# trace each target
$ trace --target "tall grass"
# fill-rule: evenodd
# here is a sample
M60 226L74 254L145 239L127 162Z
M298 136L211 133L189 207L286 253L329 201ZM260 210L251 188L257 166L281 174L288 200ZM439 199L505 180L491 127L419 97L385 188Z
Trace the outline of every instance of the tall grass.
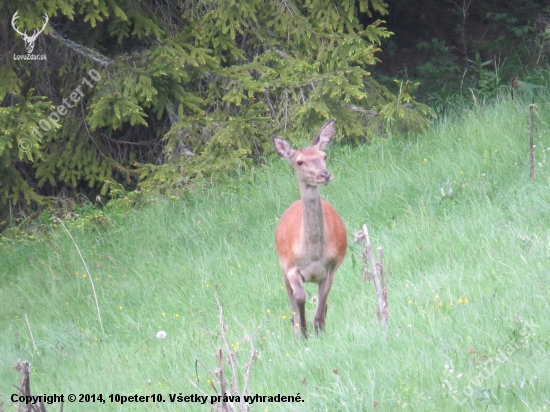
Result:
M243 368L249 354L237 319L249 332L268 321L255 340L260 353L252 368L250 392L265 395L302 395L304 403L255 404L253 410L341 411L386 410L444 411L463 410L541 411L550 408L549 334L550 302L550 173L549 102L541 99L536 114L536 183L530 183L528 169L528 106L513 100L461 112L458 117L442 119L428 134L405 142L399 136L358 148L333 146L329 151L328 167L335 176L333 183L320 191L345 220L350 238L348 254L336 277L329 299L326 334L306 341L294 335L289 322L290 310L275 250L274 231L281 213L298 197L297 181L286 163L277 158L225 185L206 185L183 200L159 199L151 206L131 211L93 229L71 231L92 273L87 273L65 230L53 230L49 241L4 246L0 253L0 393L10 395L17 378L13 365L17 359L29 359L33 365L32 385L36 393L142 394L197 393L187 379L196 380L195 358L215 367L218 323L217 295L224 308L229 336ZM376 321L374 287L363 282L359 246L351 244L352 234L367 223L373 244L385 248L390 321L386 333ZM73 410L152 410L153 404L117 405L108 403L72 405ZM157 410L206 410L206 406L165 402ZM102 335L88 276L93 276L105 330ZM201 388L210 393L206 371L199 369ZM28 315L39 354L35 352L24 317ZM310 329L315 306L309 302L306 309ZM510 344L515 348L504 358L494 358ZM157 340L156 331L167 330L167 339ZM308 296L316 295L316 286L307 284Z

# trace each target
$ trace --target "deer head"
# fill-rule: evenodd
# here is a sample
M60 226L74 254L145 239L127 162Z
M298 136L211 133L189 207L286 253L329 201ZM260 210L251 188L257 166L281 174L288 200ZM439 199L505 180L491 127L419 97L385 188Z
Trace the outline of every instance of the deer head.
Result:
M45 18L45 22L42 28L38 31L35 30L31 36L27 35L26 30L22 33L16 26L16 21L18 17L18 11L16 11L12 19L12 26L17 33L20 34L25 43L25 47L28 54L32 53L34 48L35 42L38 37L44 30L49 20L47 14L44 14Z
M327 155L324 151L332 140L335 130L335 120L333 119L323 126L310 146L303 148L294 150L288 141L282 138L274 136L273 141L276 153L281 157L289 161L297 173L299 181L304 183L305 185L314 187L321 185L327 185L332 179L332 174L326 169L326 159Z

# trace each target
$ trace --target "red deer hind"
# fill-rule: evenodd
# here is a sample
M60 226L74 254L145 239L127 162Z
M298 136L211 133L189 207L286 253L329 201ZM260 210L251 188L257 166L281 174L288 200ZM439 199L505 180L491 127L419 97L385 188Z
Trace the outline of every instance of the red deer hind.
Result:
M304 337L308 337L305 312L306 295L303 282L313 282L318 284L317 308L314 319L315 333L324 330L327 307L327 298L333 282L334 274L344 259L347 246L347 233L342 219L329 203L321 199L318 186L327 185L332 178L331 174L326 168L326 154L324 150L331 142L335 129L335 120L330 120L319 131L311 146L294 150L287 140L273 136L274 149L280 157L287 159L296 171L300 189L301 199L293 203L283 214L276 230L276 243L279 259L283 272L286 289L293 313L291 319L292 325L301 331Z

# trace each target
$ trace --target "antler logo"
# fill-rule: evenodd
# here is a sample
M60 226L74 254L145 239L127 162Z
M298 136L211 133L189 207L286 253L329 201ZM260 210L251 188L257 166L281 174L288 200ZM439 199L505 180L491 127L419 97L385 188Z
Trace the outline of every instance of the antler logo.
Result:
M35 42L38 37L44 30L49 20L47 14L44 14L45 18L45 22L42 28L38 31L35 30L31 36L27 35L26 30L22 33L16 26L16 21L18 17L18 11L16 11L12 19L12 26L17 33L22 37L25 43L25 47L28 54L32 54L35 44Z

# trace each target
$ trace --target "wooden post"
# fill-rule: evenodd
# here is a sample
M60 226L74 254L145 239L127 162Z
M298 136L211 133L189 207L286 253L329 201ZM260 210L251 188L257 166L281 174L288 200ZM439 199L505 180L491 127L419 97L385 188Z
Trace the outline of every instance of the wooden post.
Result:
M387 292L385 280L385 272L383 266L384 253L381 247L378 248L379 257L379 261L376 263L372 253L372 249L367 226L363 224L363 230L356 233L355 241L357 244L361 240L365 240L365 247L362 254L365 262L364 275L364 281L372 277L378 301L377 314L378 318L384 327L387 327L387 323L389 318L389 312L387 300ZM370 262L371 272L368 271L368 266Z
M530 173L531 181L533 182L535 181L534 168L534 128L533 113L535 105L530 103L529 107L529 111L530 131Z

